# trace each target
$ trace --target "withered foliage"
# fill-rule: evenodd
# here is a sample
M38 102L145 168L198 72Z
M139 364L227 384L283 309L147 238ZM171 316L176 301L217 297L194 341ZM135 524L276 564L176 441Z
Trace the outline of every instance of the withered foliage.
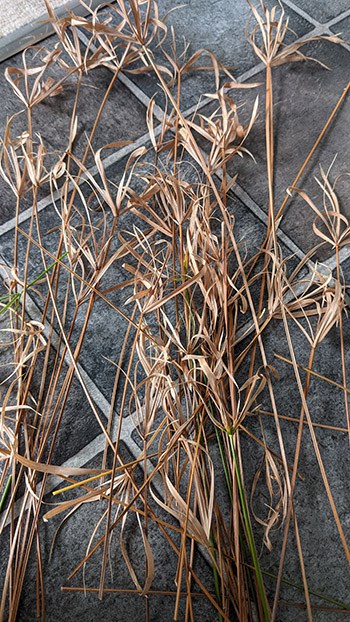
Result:
M347 560L349 550L317 441L316 428L307 398L311 382L333 382L313 369L317 349L331 331L339 334L342 383L333 383L344 396L345 419L338 418L330 429L345 434L350 427L343 329L346 296L340 264L340 249L349 243L349 223L340 210L335 183L321 170L319 204L297 186L301 176L329 125L325 127L295 180L286 180L287 195L281 207L274 204L274 165L273 66L307 59L301 49L310 39L285 44L289 24L281 5L270 11L262 4L252 7L249 40L257 57L266 66L266 180L269 196L266 236L260 248L252 248L239 230L232 192L240 159L255 156L246 144L260 108L256 97L248 121L242 121L235 100L236 89L255 89L256 83L241 84L205 49L189 55L187 45L181 50L154 0L133 0L104 3L85 18L72 14L61 20L44 0L58 40L53 49L35 46L22 53L22 67L6 68L6 77L23 108L9 117L1 148L0 174L13 193L14 249L12 265L2 265L5 293L1 298L2 348L8 364L3 378L0 432L2 548L9 559L3 582L0 618L15 621L30 558L37 558L37 614L45 618L44 583L47 570L42 563L42 523L59 515L65 520L87 503L94 503L96 521L76 537L86 539L86 555L66 579L83 574L101 550L99 585L83 585L81 589L96 589L102 599L115 547L119 547L138 595L146 597L158 589L153 579L158 565L152 547L155 532L175 555L174 619L178 619L179 603L185 592L187 621L194 620L193 599L197 590L208 599L218 620L276 620L289 530L295 531L308 619L313 617L294 494L298 482L303 430L308 427L328 501ZM150 138L140 146L126 140L103 145L95 141L109 94L130 76L149 74L164 96L164 111L151 97L145 114ZM79 361L96 308L103 303L111 324L123 326L114 356L105 361L116 371L108 412L101 413ZM301 262L285 255L278 238L279 224L287 202L298 193L315 215L314 233L334 257L335 274L312 262L313 248ZM79 385L86 404L80 435L94 418L101 429L103 457L97 467L56 464L54 453L71 406L69 398ZM69 131L53 152L45 144L45 128L40 126L40 108L47 99L58 97L68 86L74 90ZM299 420L288 416L275 395L279 378L266 346L268 335L279 326L290 355L280 358L295 371L288 399L301 405ZM211 112L186 115L180 106L183 75L191 71L212 72ZM110 71L110 81L98 110L92 108L89 134L81 141L79 106L84 81L102 66ZM260 557L261 546L272 551L277 530L281 541L279 570L267 592ZM136 569L124 537L136 525L140 548L144 553L144 573ZM193 565L197 548L212 566L214 589L207 587ZM307 367L299 365L293 347L292 328L304 339L309 358ZM287 461L285 419L299 424L292 460ZM122 439L133 431L138 435L139 453L129 460L121 452ZM263 457L248 486L244 465L253 446ZM110 156L121 151L119 180L111 181ZM51 196L52 223L43 225L42 197ZM61 502L49 494L62 481L67 494ZM42 272L33 275L33 257L41 258ZM255 502L264 480L265 507ZM218 494L218 482L227 488L227 495ZM270 446L271 429L277 442ZM337 44L338 37L323 37Z

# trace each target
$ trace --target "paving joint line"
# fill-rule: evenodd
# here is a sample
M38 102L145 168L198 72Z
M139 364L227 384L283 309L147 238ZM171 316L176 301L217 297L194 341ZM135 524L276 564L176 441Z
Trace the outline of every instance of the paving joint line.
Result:
M253 202L244 190L236 184L233 191L260 220L267 224L267 218L265 214L257 204ZM149 105L150 99L146 94L121 72L119 74L120 81L124 83L127 88L134 94L141 103L147 107ZM280 238L299 258L303 258L305 256L296 244L279 229L278 234ZM251 77L263 69L264 65L263 63L259 63L259 64L250 69L240 76L239 80L243 82ZM86 46L89 44L89 40L82 31L78 28L78 36ZM158 111L157 116L158 120L163 121L165 116L165 113L160 106L155 106L154 111L157 107ZM185 111L184 116L186 117L199 109L198 104ZM93 44L89 47L94 51L96 51L97 47ZM207 103L213 101L208 98L207 97ZM201 107L205 104L202 102L200 106Z
M122 72L119 72L120 80L147 109L151 98ZM255 65L243 73L238 75L236 79L238 83L242 83L248 80L264 69L265 66L263 62L260 62ZM201 101L193 105L183 112L184 117L186 118L213 101L209 98L203 98ZM311 36L316 36L324 32L324 25L315 21L315 27L308 33L296 39L297 42L308 38ZM153 111L158 121L163 122L165 116L165 112L160 106L156 104ZM88 44L89 40L83 32L78 27L78 36L84 44L85 46ZM93 44L89 47L96 52L97 47ZM227 89L228 92L233 89Z
M343 20L350 16L350 8L344 11L338 15L325 22L321 22L317 20L310 15L300 7L295 4L292 0L283 0L283 4L287 6L302 17L307 21L316 27L322 27L326 29Z
M316 20L305 11L301 8L296 5L295 4L292 0L283 0L283 5L285 5L292 9L294 12L310 23L315 26L319 26L322 24L317 20Z
M335 17L330 20L324 24L327 28L329 28L334 25L342 21L348 17L350 16L350 9L347 9L347 10Z
M349 52L350 52L350 44L343 42L342 42L337 45L339 45L345 49ZM331 29L327 27L328 28L324 31L329 35L332 36L336 35L335 34Z
M238 197L258 219L262 221L266 226L268 223L268 218L266 213L249 195L236 181L230 192ZM306 254L283 230L278 227L277 231L277 235L281 242L301 260L305 258ZM335 255L331 255L331 256L322 261L309 259L306 263L310 271L314 271L318 265L322 265L331 270L335 269L337 262ZM350 245L340 248L339 255L341 265L350 255ZM229 175L227 179L232 179Z
M0 62L4 62L13 56L19 53L27 47L39 43L54 34L54 29L52 25L48 20L47 10L43 14L38 16L35 21L24 25L6 35L0 37ZM92 14L86 8L86 7L76 0L69 0L63 5L55 8L55 12L59 19L68 15L67 8L79 16L88 16ZM99 5L101 0L89 0L90 8L94 9Z
M234 186L232 187L231 192L241 200L257 218L267 226L268 224L268 216L262 209L236 181ZM288 235L284 233L282 229L278 228L277 231L277 235L281 242L296 256L301 260L305 259L305 254L303 250L296 244L293 241ZM311 264L310 260L306 263L311 267Z
M248 80L253 77L261 71L263 71L265 66L263 62L259 62L259 63L240 75L236 79L237 83L242 83ZM207 97L201 96L200 101L185 110L183 114L185 118L186 118L196 113L204 107L209 104L213 102L213 100ZM229 92L234 89L226 89L225 92Z
M123 147L102 159L101 160L102 164L105 169L118 162L138 148L144 145L151 140L148 131L137 139L131 144ZM41 211L51 204L60 197L60 191L59 189L48 195L39 201L36 208L37 212ZM16 223L16 219L14 216L13 218L0 225L0 238L11 230L15 228ZM27 220L32 216L33 208L31 206L19 214L18 223L21 224ZM94 177L99 173L97 166L95 165L86 170L90 175ZM84 172L79 179L79 186L86 182L88 178ZM159 135L161 131L161 126L157 126L154 131L155 136ZM74 189L74 185L70 182L68 187L69 191Z
M323 34L333 34L328 27L328 23L323 24L315 20L310 20L308 14L298 7L290 0L284 2L294 11L315 26L310 32L297 39L297 41L308 39L309 37L316 36ZM232 191L248 208L254 215L266 225L267 223L267 217L264 211L253 201L245 190L236 182L232 189ZM136 84L120 71L120 80L145 107L148 107L150 99ZM290 250L300 259L305 258L305 253L282 229L278 229L277 234L279 238L285 245ZM241 83L245 82L264 70L265 64L261 62L237 77L237 82ZM203 100L185 110L183 114L185 118L189 117L213 101L209 98L204 98ZM158 121L163 122L165 116L165 112L160 106L154 105L154 113ZM89 41L82 31L78 28L78 35L82 42L87 45ZM350 14L350 10L334 19L329 22L330 23L342 20L344 15ZM307 265L310 271L315 268L315 263L308 259ZM345 252L340 254L344 256L341 262L345 261L348 255ZM90 45L91 49L96 50L96 46ZM108 166L107 159L103 161ZM350 50L350 46L343 45ZM216 176L220 177L219 172ZM332 261L332 258L326 261Z
M110 405L107 399L103 395L96 385L91 379L80 363L76 363L86 388L88 389L90 395L95 403L100 409L104 417L108 418L105 412L109 412ZM42 322L42 311L27 291L26 293L26 309L30 318L36 321ZM62 355L64 348L63 342L59 347L59 335L53 327L51 342L54 349ZM0 265L0 274L5 279L9 277L8 272L4 266L10 269L6 259L2 256L2 262ZM69 367L72 363L70 355L67 352L64 358L65 362ZM48 328L44 327L43 334L48 340L49 337Z
M262 62L260 62L256 65L255 65L245 72L241 74L236 77L236 81L239 83L245 82L256 75L261 71L264 71L266 65ZM193 105L189 108L183 113L185 117L187 117L201 109L213 101L213 100L209 98L205 98L198 103ZM302 41L314 36L318 36L325 33L325 29L324 25L320 24L304 35L296 39L295 42ZM234 89L227 89L227 92L229 92Z
M60 467L79 466L85 464L104 449L106 440L102 432L75 454L70 457ZM104 408L108 407L108 412L111 405L79 363L80 373L92 399L104 415ZM136 457L141 450L130 435L135 428L132 422L132 414L127 417L123 418L121 439L126 445L132 456ZM326 30L333 34L328 28L350 15L350 10L325 24L321 25L303 11L298 9L291 0L284 0L290 8L316 26L316 28L306 36L315 35L317 30ZM237 183L232 192L261 220L266 223L267 218L265 213ZM149 133L140 137L131 145L109 156L102 161L106 168L120 160L126 155L149 140ZM125 75L121 73L120 80L145 107L149 105L150 98ZM280 229L278 235L283 243L299 257L306 254ZM257 74L265 66L261 63L238 77L237 81L242 82ZM52 492L62 480L58 477L49 475L46 483L45 494ZM0 237L15 227L15 218L0 227ZM212 101L208 99L188 109L184 114L188 116ZM38 203L38 212L52 203L52 196L50 195ZM154 114L159 121L164 120L165 112L158 106L154 106ZM237 333L238 342L247 336L247 323ZM350 256L350 249L344 248L340 250L341 263ZM32 209L30 208L20 215L19 222L24 222L32 213ZM332 257L321 264L331 269L336 259ZM27 298L30 302L28 307L39 309L36 304L27 293ZM92 167L89 171L91 175L96 175L98 167ZM19 510L21 499L15 503L15 513ZM314 263L310 260L306 265L315 267ZM56 347L58 336L54 329ZM152 479L161 477L156 473ZM155 487L157 490L159 482L155 482ZM5 226L12 222L12 226ZM348 51L349 46L344 45ZM153 472L153 465L150 466ZM27 211L28 216L24 216ZM117 422L115 420L114 429ZM80 182L84 183L85 179Z
M64 467L71 467L82 466L91 460L104 450L106 442L105 434L101 433L59 466ZM83 380L91 398L104 416L108 418L104 413L110 411L110 404L81 365L77 363ZM141 450L130 434L136 429L133 420L134 413L122 418L122 422L120 438L135 459ZM255 329L254 321L249 321L238 330L235 342L237 344L244 340ZM42 312L27 292L27 310L29 315L33 320L42 317ZM63 480L57 476L49 475L45 485L45 494L50 494ZM311 277L315 269L320 270L320 265L332 270L331 260L318 264L312 264L304 278ZM162 481L159 474L155 473L152 478L156 491L163 497ZM118 419L114 418L111 433L113 443L117 436L117 430L120 419L120 414ZM15 502L14 513L15 518L20 514L22 497ZM54 348L58 350L57 344L59 337L55 329L52 330L53 335L52 344ZM148 458L146 462L148 475L153 472L154 467ZM8 272L0 265L0 272L5 278ZM346 255L350 255L350 249L343 248L340 252L347 251ZM295 297L291 291L287 296L290 300ZM9 523L9 518L0 528L6 527ZM302 291L303 285L301 284L295 290ZM71 363L67 360L68 352L64 358L67 365ZM207 558L206 551L201 550L202 555ZM29 506L30 498L27 504L26 511ZM38 492L42 489L39 483ZM48 331L44 329L44 336ZM62 344L60 350L64 349ZM260 319L264 321L265 317Z
M101 433L61 464L56 466L59 468L81 468L96 457L100 453L104 451L106 442L105 435ZM131 415L124 419L122 429L119 440L123 441L131 455L136 460L138 456L142 451L132 437L131 432L136 428L130 423ZM46 478L44 495L50 494L54 490L62 483L62 477L50 474ZM154 487L161 496L163 496L161 475L157 472L153 474L152 480ZM13 515L16 519L21 513L24 496L15 501ZM148 458L146 461L147 474L150 475L155 468ZM10 524L11 518L8 518L6 521L0 522L0 532ZM40 481L37 486L37 495L41 492L42 483ZM114 429L114 433L111 436L114 443L117 438L117 433ZM30 499L27 500L25 511L29 510ZM143 465L145 460L142 460Z
M267 224L267 218L264 212L256 203L252 201L247 193L237 183L232 190L258 218L265 224ZM149 105L150 99L146 94L120 71L120 79L125 85L138 99L142 103L147 107ZM277 234L283 243L295 254L301 259L306 255L282 230L278 230ZM261 62L237 77L237 82L244 82L252 77L264 69L264 64ZM206 98L202 102L191 107L184 112L184 117L186 118L213 100ZM316 27L300 39L307 38L312 35L315 36L316 31L323 31L323 27L316 21ZM165 113L160 106L154 106L154 111L157 107L157 114L155 114L158 120L163 121L165 117ZM78 27L78 36L85 45L89 43L88 39ZM90 45L91 49L96 51L96 46Z

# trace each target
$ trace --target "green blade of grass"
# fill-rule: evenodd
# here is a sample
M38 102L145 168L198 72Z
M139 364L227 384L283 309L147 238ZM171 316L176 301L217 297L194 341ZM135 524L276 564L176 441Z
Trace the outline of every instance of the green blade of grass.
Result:
M269 622L270 618L270 612L264 587L263 576L256 549L254 538L251 527L245 498L243 488L239 467L238 466L236 454L233 442L233 435L229 433L230 446L233 460L240 501L247 538L255 572L258 592L263 612L265 622Z
M67 251L61 255L57 260L53 262L43 271L28 284L26 288L28 290L44 277L51 269L57 265L57 262L62 260L69 253ZM0 316L8 309L13 306L16 302L19 303L23 290L13 295L4 307L0 311ZM6 295L0 297L0 301L6 300L9 297Z
M1 513L4 507L11 485L12 479L12 475L9 475L7 482L0 500L0 513Z

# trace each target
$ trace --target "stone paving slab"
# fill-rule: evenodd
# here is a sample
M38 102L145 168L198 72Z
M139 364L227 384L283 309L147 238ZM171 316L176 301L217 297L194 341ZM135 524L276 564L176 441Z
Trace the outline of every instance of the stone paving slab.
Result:
M322 23L324 23L338 16L343 12L349 9L349 5L348 0L336 0L333 2L321 2L318 0L293 0L295 5L297 6L312 17Z
M308 426L305 424L298 470L300 474L295 491L295 510L297 515L309 588L313 592L344 602L348 601L348 586L350 577L345 556L326 494L314 450ZM342 526L347 538L350 528L346 483L350 473L350 463L347 457L348 436L346 432L317 427L315 431L325 469ZM268 363L276 369L278 379L272 378L278 412L282 416L293 417L298 421L300 416L301 400L296 398L297 392L293 368L286 363L276 358L275 353L290 359L281 321L273 321L263 338ZM346 428L343 392L339 388L324 381L312 378L307 399L313 423ZM334 330L326 338L317 352L313 369L335 382L342 383L341 363L339 353L339 335ZM262 449L248 436L241 431L240 436L243 460L245 482L249 491L253 483L254 477L264 457ZM259 550L262 569L276 577L278 573L280 551L283 537L283 523L270 532L272 547L271 553L263 545ZM280 607L277 619L281 622L307 619L305 611L300 612L291 605L303 602L303 591L282 583L281 599L290 603ZM302 587L302 579L294 530L291 526L288 544L283 579ZM220 467L220 458L215 442L211 442L210 453L214 461L215 491L221 506L229 511L230 504L222 471ZM288 464L293 464L298 427L298 422L279 419ZM309 350L304 336L291 321L289 326L297 361L302 365L308 365ZM258 481L253 501L254 509L259 516L264 517L269 499L263 473ZM266 444L280 456L278 439L273 417L262 414ZM242 422L249 432L261 438L261 423L253 413ZM349 365L350 328L348 322L345 327L346 364ZM263 410L271 411L271 405L266 391L261 397L259 407ZM315 611L315 621L324 622L333 619L331 614ZM272 598L276 581L269 576L266 581ZM313 594L310 602L321 607L327 603ZM262 542L263 530L255 523L254 527L258 542ZM142 449L142 442L136 428L132 436L137 445ZM236 350L237 356L245 346L244 341ZM256 370L262 363L258 354L256 364ZM301 371L301 380L305 382L305 373ZM241 382L246 379L243 368ZM236 379L240 384L240 373ZM154 428L160 423L156 419Z
M129 321L123 317L105 301L97 297L87 330L79 361L89 376L98 387L107 400L110 401L118 362ZM258 251L264 239L266 227L236 196L232 195L228 203L228 207L235 220L235 234L239 247L242 260L247 262ZM56 210L60 206L57 202L57 208L49 206L39 214L41 240L43 245L51 254L45 257L48 266L56 256L59 239L58 227L61 221ZM117 286L129 279L131 275L123 267L125 257L114 262L102 279L99 287L102 292ZM141 230L145 228L145 223L128 212L120 220L111 242L109 255L111 258L120 246L117 234L128 235L137 227ZM133 293L132 288L128 287L107 293L107 299L129 317L133 305L125 306L126 301ZM36 278L44 269L41 253L38 247L32 244L30 254L28 282ZM62 267L57 302L59 313L63 314L67 287L71 289L71 277ZM80 306L76 317L75 328L70 337L70 345L74 349L84 323L87 309L87 301ZM9 263L12 259L14 232L10 231L1 238L2 253ZM117 184L122 176L126 160L124 159L107 169L111 184ZM43 308L47 292L47 284L39 285L30 293L40 310ZM69 334L76 307L72 295L65 316L65 332ZM28 241L26 237L20 234L19 239L19 267L24 260ZM132 330L124 358L123 369L126 372L135 332ZM216 234L220 235L220 213L213 214L212 225ZM76 227L76 234L78 240L81 220L78 214L72 220L72 225ZM101 218L101 212L91 213L92 225L97 224ZM24 231L28 234L30 230L30 219L21 225ZM293 256L292 252L282 245L284 257ZM297 259L289 259L289 271L295 267ZM52 308L50 304L46 321L51 321ZM34 224L32 232L34 240L39 240ZM74 279L76 290L79 291L81 284L78 279ZM232 269L237 269L237 261L232 257ZM120 407L121 393L118 393L116 408ZM90 187L83 183L82 192L90 191ZM84 277L88 279L89 271L86 263ZM245 323L250 318L248 313L241 321ZM59 327L55 317L54 326L59 333ZM111 223L111 215L107 213L107 221ZM136 179L132 187L139 187ZM252 293L256 290L253 284ZM133 262L128 257L127 262ZM139 379L143 377L142 372Z
M331 31L337 34L339 34L349 45L350 39L350 15L346 18L338 22L331 27Z
M51 24L47 19L47 14L44 2L37 0L32 1L28 0L18 0L15 5L11 0L5 0L2 4L2 11L0 19L0 62L6 59L27 47L27 46L35 44L52 34L53 30ZM69 9L76 14L85 16L90 14L89 10L77 0L53 0L51 4L54 8L57 16L61 18L66 16ZM90 0L89 7L93 9L100 3L99 0Z
M100 433L101 429L89 405L85 394L78 379L74 376L62 414L62 420L54 452L51 459L52 464L61 464L71 456L75 454ZM13 355L9 348L1 349L1 392L2 398L14 377L7 378L13 371L13 365L6 365L6 361L13 361ZM42 371L44 362L44 353L41 353L38 358L36 371L31 382L31 393L34 399L38 397L40 389ZM45 395L48 395L50 379L55 365L56 351L51 347L48 363L48 368L43 400L41 407L45 404L45 414L48 414L48 406L45 401ZM58 396L68 372L67 364L63 363L60 380L54 394L52 404L49 410L50 419L53 415L55 406L59 404ZM9 326L5 315L2 322L3 327ZM53 421L56 423L60 409L58 409ZM47 459L47 451L42 455L42 461ZM49 447L52 437L52 432L47 442Z

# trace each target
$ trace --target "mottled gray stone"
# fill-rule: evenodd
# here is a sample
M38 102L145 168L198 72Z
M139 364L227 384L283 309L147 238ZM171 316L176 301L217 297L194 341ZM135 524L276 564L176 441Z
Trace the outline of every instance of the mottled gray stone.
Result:
M347 18L343 20L338 22L331 27L331 31L340 36L349 44L350 40L350 17L347 17Z
M324 23L338 16L349 8L348 0L337 0L330 2L315 0L294 0L295 5L296 5L314 19L322 23Z
M343 48L320 43L309 47L309 54L327 63L332 70L328 72L313 64L298 64L275 69L276 155L277 166L275 190L277 207L345 86L350 54ZM84 505L63 525L56 542L53 557L49 563L49 549L61 518L40 525L46 581L47 621L84 619L93 622L103 615L107 621L126 622L145 619L145 601L136 595L106 594L101 605L96 594L60 592L68 574L85 554L88 541L104 506L99 502ZM308 429L304 428L299 470L304 479L297 482L295 503L310 590L344 601L348 598L349 577L345 559L325 492ZM191 43L191 51L204 45L215 52L221 61L239 66L236 77L256 63L242 34L248 11L244 3L204 3L197 0L186 8L171 14L169 20ZM116 368L106 357L117 363L128 322L103 301L97 301L88 327L80 361L106 398L110 400ZM259 206L266 211L267 197L264 151L264 94L262 86L258 91L233 92L238 104L246 103L240 114L247 119L256 93L260 95L260 116L246 144L256 158L256 164L247 157L237 161L230 172L239 174L238 181ZM350 475L347 433L316 427L316 436L344 531L349 534L349 502L346 484ZM61 463L97 435L99 429L78 384L73 382L53 462ZM330 177L350 171L346 128L348 124L349 108L346 101L300 184L321 206L320 191L312 178L321 163L326 170L338 152ZM301 407L291 366L275 358L274 352L290 358L280 321L276 321L265 331L263 339L269 363L277 369L280 378L273 381L279 414L299 418ZM130 137L130 127L135 128L134 138L145 132L141 106L119 84L106 121L97 137L96 147L111 140ZM314 422L345 427L344 396L338 388L313 377L307 399ZM235 215L235 232L244 258L251 257L263 241L265 226L235 197L228 206ZM61 149L74 89L65 92L42 106L50 149ZM312 231L313 214L297 197L289 205L281 227L305 251L316 241ZM173 590L176 558L159 534L151 529L150 534L156 562L154 589ZM342 384L338 338L336 328L324 341L315 357L314 370ZM91 103L96 104L112 74L92 72L81 114L82 124L76 153L81 153L89 123ZM277 620L281 622L307 621L306 611L290 605L304 602L303 593L283 584ZM258 445L242 433L241 438L245 480L249 490L262 455ZM35 620L35 565L32 557L18 620ZM184 77L183 107L191 105L202 91L213 90L213 81L200 74ZM58 238L54 228L60 221L51 206L39 215L45 247L55 254ZM126 533L127 545L140 577L144 574L144 556L136 522L131 519ZM107 587L133 588L117 545L112 547L112 564L116 570L113 577L107 572ZM174 599L166 596L149 596L150 622L172 620ZM302 584L294 533L291 526L284 575L285 579ZM262 569L277 574L283 530L271 534L273 549L271 553L261 547ZM328 6L310 0L303 8L322 22L344 9L341 1ZM280 420L288 462L293 462L297 423ZM290 326L297 362L307 366L309 346L295 326ZM228 500L217 449L213 444L211 452L215 461L217 499L226 508ZM123 282L130 275L116 261L100 283L106 289ZM217 616L203 598L194 599L194 620L212 622ZM102 558L98 553L86 568L86 584L97 588ZM263 420L267 444L278 452L278 441L273 419L265 414ZM349 216L348 178L343 177L338 184L342 210ZM32 246L28 277L34 278L42 268L40 252ZM256 511L265 512L266 487L260 478L254 501ZM133 76L133 80L152 96L157 86L150 76ZM310 25L290 11L292 28L301 36L311 29ZM207 588L213 591L211 571L202 557L198 555L199 575L205 577ZM1 212L4 220L13 216L14 204L4 189ZM6 259L11 262L13 233L1 238L1 248ZM129 291L108 293L110 300L125 311L124 303ZM83 303L71 340L74 346L83 322L87 306ZM249 430L260 437L261 431L255 414L244 420ZM118 183L124 162L112 166L107 173L112 182ZM345 348L348 366L350 340L349 319L344 316ZM332 622L336 615L314 610L315 622ZM122 228L130 231L137 221L130 214L121 221ZM5 103L6 115L13 111L13 96L6 91ZM69 282L66 274L58 297L59 309L63 309L64 286ZM348 33L348 20L343 20L333 31ZM349 264L349 259L343 263L344 281L349 286ZM69 307L65 327L69 329L75 308ZM261 407L272 410L265 392L261 397ZM261 527L254 525L259 551L262 535ZM270 600L274 592L274 579L267 579ZM243 368L237 378L240 385L246 380L247 371ZM20 238L20 257L24 257L26 238ZM4 576L5 553L0 556L0 575ZM185 603L181 600L179 620L185 619ZM323 249L317 255L321 260L330 255L330 250ZM41 309L44 301L32 291L33 298ZM89 463L95 467L101 465L101 455ZM71 585L83 586L81 573ZM312 595L312 604L325 605L323 601ZM119 246L116 237L112 240L111 253ZM55 498L48 494L44 500L51 504ZM91 212L93 223L97 222L99 215ZM163 2L160 10L168 9L168 2ZM130 455L122 443L122 455ZM253 297L256 302L258 293L253 287ZM122 110L122 122L115 110ZM44 286L37 285L39 292L45 292ZM185 20L185 11L193 18ZM263 80L263 73L253 79ZM134 441L141 443L135 432Z
M129 320L122 317L117 308L129 318L131 306L125 306L126 301L133 293L131 286L109 292L106 297L117 309L113 308L104 300L96 298L94 306L87 329L79 361L105 397L110 401L118 362ZM247 262L258 251L264 239L266 227L236 196L230 195L228 202L228 210L234 218L234 233L239 249L242 261ZM59 236L60 220L53 206L49 206L39 214L39 218L42 244L56 257ZM100 286L101 291L118 286L129 279L131 275L123 266L125 257L113 262L101 281ZM110 254L111 257L120 246L118 234L128 235L134 231L134 227L145 229L145 223L130 213L126 213L120 220L111 241ZM43 266L40 250L32 244L30 254L28 280L29 282L42 272ZM87 310L87 301L79 307L76 318L75 328L70 337L71 346L74 347L82 329ZM71 276L62 269L58 298L58 309L63 313L66 290ZM118 184L125 164L125 159L107 170L110 183ZM2 237L3 254L10 264L13 245L13 231ZM66 314L65 329L68 335L76 307L70 288L70 300ZM212 229L214 234L220 238L222 216L217 209L212 218ZM123 372L127 371L135 331L132 329L122 365ZM39 289L43 298L39 297L33 289L32 294L38 306L42 310L48 287L44 284ZM27 245L26 237L20 236L19 248L20 258L19 265L23 264ZM233 275L239 265L233 253L230 262L230 270ZM258 300L259 292L255 282L251 290L255 304ZM186 158L182 164L185 178L193 174L191 166L186 170ZM90 213L93 225L101 218L101 212ZM80 218L77 214L72 221L79 231L80 225ZM240 323L248 322L250 312L240 318ZM119 390L116 404L119 409L122 392ZM140 182L136 178L132 186L140 190ZM282 245L284 258L292 254ZM295 259L288 262L288 270L295 267ZM170 304L168 311L170 317L174 317L174 310ZM29 231L30 222L23 223L23 230ZM149 317L151 331L158 330ZM52 309L50 305L46 321L50 321ZM38 238L35 226L32 231L34 239ZM47 264L51 263L53 259L47 255ZM138 381L144 377L139 369ZM84 184L82 188L83 192L90 189ZM76 289L80 287L79 281L75 279ZM97 242L101 234L95 231ZM124 382L124 375L121 374L121 387ZM107 222L111 222L111 216L107 214ZM127 263L133 262L132 258L128 258ZM113 187L112 192L116 193L117 189ZM56 320L54 326L59 329ZM131 369L135 370L134 362ZM260 263L257 269L261 269Z
M61 423L51 460L52 464L61 464L81 449L100 433L100 427L89 405L85 394L78 379L74 376L62 414ZM14 380L13 375L4 383L5 379L12 373L14 368L12 348L1 349L1 395L5 397L5 391L9 388L10 382ZM44 353L40 353L36 364L36 368L31 385L31 394L35 400L39 394L44 358ZM39 406L40 412L43 408L43 402L47 393L55 361L56 353L53 348L50 353L43 400ZM50 410L50 417L52 417L54 408L58 402L58 396L68 372L68 367L64 362L57 387ZM51 443L53 433L61 408L57 409L53 427L47 441L47 448L42 455L42 460L46 461ZM10 333L5 333L8 341ZM49 411L45 407L45 415ZM29 411L28 417L32 416Z
M347 258L341 265L341 271L342 281L345 286L346 286L347 290L349 290L350 284L350 258ZM334 270L333 274L336 275L336 270Z

